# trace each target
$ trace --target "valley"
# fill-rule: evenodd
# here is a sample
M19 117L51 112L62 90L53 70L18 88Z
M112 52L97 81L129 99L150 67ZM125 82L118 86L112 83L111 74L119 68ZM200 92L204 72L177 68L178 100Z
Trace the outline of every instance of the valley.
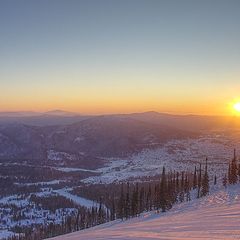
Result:
M212 127L204 129L196 127L195 131L180 130L175 127L156 124L156 120L137 120L130 117L108 116L103 116L81 121L73 124L61 126L40 126L23 125L19 123L11 124L1 124L0 129L0 212L1 216L0 229L0 238L8 237L34 227L43 225L60 224L63 218L77 214L78 209L82 207L84 212L93 207L98 208L101 200L97 193L89 198L85 191L93 185L103 185L109 186L123 182L141 182L159 179L164 166L168 172L175 171L192 171L208 158L208 167L210 180L212 184L216 175L218 185L222 185L222 179L227 170L229 161L233 158L233 149L237 149L237 155L239 155L238 148L240 144L240 132L238 128L220 130ZM52 201L56 202L52 206Z

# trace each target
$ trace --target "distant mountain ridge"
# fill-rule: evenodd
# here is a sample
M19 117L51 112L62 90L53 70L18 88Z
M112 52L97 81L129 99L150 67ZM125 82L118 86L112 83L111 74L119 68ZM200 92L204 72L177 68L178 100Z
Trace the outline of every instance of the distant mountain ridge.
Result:
M151 111L139 113L119 114L92 115L88 115L56 109L51 111L43 112L24 111L16 112L0 112L0 123L20 123L30 125L40 126L59 125L73 124L84 119L104 116L110 118L130 118L156 124L162 124L175 127L180 129L193 130L212 128L215 124L216 127L240 127L240 117L228 116L220 116L196 115L190 114L184 115L180 115L165 113L160 113L155 111Z
M66 111L58 109L54 109L56 110L53 110L45 112L27 111L10 111L0 112L0 117L4 116L5 117L26 117L35 116L50 115L67 116L72 116L81 115L81 114L73 112Z
M169 140L196 136L196 133L175 128L159 124L150 123L124 116L99 116L95 117L83 118L79 121L73 124L54 126L33 126L17 123L0 124L0 159L5 160L17 160L24 159L28 161L41 163L49 161L48 153L52 151L59 155L58 153L65 153L73 157L66 162L64 158L62 164L71 164L75 165L91 156L91 159L99 158L126 156L146 148L158 146ZM55 163L51 161L49 163Z
M49 115L64 116L77 116L81 115L81 114L73 112L64 111L62 110L57 109L55 110L48 111L42 114L45 115Z
M234 128L240 128L240 123L239 118L186 115L174 115L152 112L95 116L86 116L82 115L70 116L66 113L59 110L56 110L45 115L20 117L0 117L0 161L23 161L34 163L84 167L89 166L93 167L103 163L103 158L116 157L124 157L148 148L160 147L165 143L174 139L191 138L199 136L201 133L219 129L222 131ZM55 160L60 158L60 162Z
M71 124L79 121L88 117L89 116L84 116L79 114L79 113L70 112L59 110L52 110L54 111L42 112L0 112L0 124L13 123L19 123L28 125L39 126L61 125Z

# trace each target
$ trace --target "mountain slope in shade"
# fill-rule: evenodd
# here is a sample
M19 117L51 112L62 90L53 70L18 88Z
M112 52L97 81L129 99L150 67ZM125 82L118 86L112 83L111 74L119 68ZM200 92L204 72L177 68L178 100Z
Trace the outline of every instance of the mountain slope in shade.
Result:
M165 142L172 139L178 139L196 136L196 134L188 131L184 131L169 127L144 122L129 118L120 118L108 116L94 117L80 121L71 125L38 127L21 124L0 124L0 159L6 160L11 159L17 160L21 158L29 161L35 159L46 161L48 151L64 152L73 155L78 159L82 154L97 157L106 157L125 156L148 147L160 145Z
M142 121L147 122L158 124L161 124L169 126L173 126L176 128L184 130L200 131L205 130L218 130L238 128L240 127L240 124L239 117L233 116L214 116L194 115L190 114L186 115L175 115L171 114L154 112L152 111L153 112L135 113L129 114L128 116L134 119L137 119Z
M195 133L181 130L166 126L149 123L134 119L128 117L124 118L112 116L100 116L81 121L81 122L65 127L60 131L55 132L51 137L51 144L58 150L75 152L79 151L94 155L95 156L108 157L121 156L125 156L151 146L155 146L160 145L171 139L179 139L189 137L197 136Z
M102 240L106 239L111 240L151 240L155 239L168 240L226 240L240 239L240 185L235 186L232 186L227 189L218 190L213 194L205 198L186 203L176 205L168 212L164 214L148 213L143 214L141 217L132 219L124 222L115 221L82 231L56 237L50 240Z

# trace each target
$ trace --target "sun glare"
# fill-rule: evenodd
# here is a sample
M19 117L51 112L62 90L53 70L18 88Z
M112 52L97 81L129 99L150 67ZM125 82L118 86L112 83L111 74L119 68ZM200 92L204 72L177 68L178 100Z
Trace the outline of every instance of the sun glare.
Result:
M238 102L233 105L235 112L236 110L239 114L240 112L240 102Z

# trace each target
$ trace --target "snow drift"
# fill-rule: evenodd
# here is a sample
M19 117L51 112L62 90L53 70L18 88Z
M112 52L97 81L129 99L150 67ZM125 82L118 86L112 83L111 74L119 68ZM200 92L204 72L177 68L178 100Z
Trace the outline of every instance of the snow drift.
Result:
M177 240L185 240L189 239L194 240L200 239L209 240L221 240L240 239L240 184L226 188L228 189L218 189L211 195L207 197L176 205L168 212L158 214L154 212L146 213L137 218L122 222L118 220L82 231L77 232L52 238L52 240L101 240L105 239L110 240L128 240L143 239L147 240L159 239L166 240L170 239Z

